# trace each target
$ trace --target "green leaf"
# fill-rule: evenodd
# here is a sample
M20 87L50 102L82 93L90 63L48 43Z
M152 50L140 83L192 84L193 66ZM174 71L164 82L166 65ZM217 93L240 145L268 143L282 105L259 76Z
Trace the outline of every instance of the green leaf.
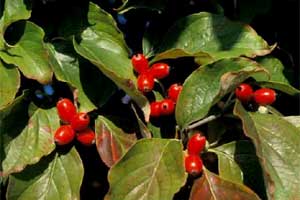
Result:
M132 9L138 9L143 8L153 10L160 12L164 10L166 5L168 1L169 0L153 0L149 1L145 0L126 0L122 3L124 4L116 10L121 14L126 12Z
M184 169L183 152L183 146L179 140L171 139L161 139L154 138L150 139L143 139L138 141L122 158L118 163L111 168L108 177L110 185L110 189L106 199L117 200L123 199L130 200L142 199L153 200L163 199L164 200L171 200L173 196L184 184L186 180L186 174Z
M96 120L95 125L96 139L96 143L97 149L102 160L108 167L110 167L120 160L119 159L128 151L128 149L135 143L137 139L135 134L128 134L118 127L111 121L103 116L99 116Z
M260 199L252 190L245 186L241 184L237 184L226 180L211 172L205 169L204 168L204 172L201 178L197 179L194 183L190 194L190 200L197 200L201 199L206 200L225 200L229 199L240 200L258 200Z
M270 75L270 79L266 79L266 78L259 75L255 75L254 78L259 82L261 86L265 87L272 88L279 90L283 92L291 95L295 95L300 93L300 90L297 89L290 85L290 84L287 78L285 77L284 72L285 70L283 65L280 60L274 57L270 56L265 56L267 57L263 57L256 59L259 64L266 69L267 69Z
M248 112L242 107L241 103L237 101L234 110L235 115L241 118L243 124L243 128L246 135L251 138L255 145L257 155L260 159L260 162L264 171L264 176L269 199L300 199L300 180L294 177L300 177L300 130L296 127L281 117L276 115L253 113Z
M228 93L234 90L237 86L239 84L252 75L258 73L262 73L266 74L262 67L261 69L257 63L245 58L235 58L233 59L224 59L211 64L206 65L200 67L191 74L185 81L183 85L183 89L179 97L176 108L176 116L177 124L182 128L184 128L191 123L201 119L207 115L211 107L216 103L223 97Z
M5 154L3 162L3 175L6 176L12 173L21 171L28 165L37 163L40 159L42 157L51 153L54 149L55 145L53 137L54 133L59 126L59 119L57 114L56 107L48 110L40 109L36 110L29 120L27 125L19 135L13 139L11 141L5 150ZM15 124L9 124L14 127L9 127L5 130L4 134L9 134L9 130L15 128Z
M66 82L77 89L76 95L78 96L78 101L80 104L79 111L88 112L97 108L96 106L100 107L106 103L107 101L116 90L116 86L105 76L96 68L88 63L84 63L78 58L76 53L73 48L73 46L66 42L57 42L53 44L48 44L49 51L51 56L51 62L55 75L58 80ZM100 92L94 92L98 90Z
M148 128L140 118L138 114L136 109L132 103L131 106L131 107L136 117L139 128L140 134L141 134L143 138L152 138L152 136L151 132Z
M201 56L197 59L199 63L205 63L224 58L236 57L241 56L254 57L258 55L265 55L271 52L273 47L268 45L266 41L265 41L248 25L237 22L230 21L222 15L217 15L205 12L200 12L202 13L193 14L179 20L171 27L164 37L163 41L156 52L157 54L154 60L187 56Z
M285 116L287 117L283 117L283 118L292 124L299 129L300 129L300 116Z
M43 84L49 83L52 79L52 72L51 67L49 63L48 52L43 41L44 33L42 29L36 25L31 22L25 22L24 32L18 43L12 46L9 46L2 50L0 50L0 56L5 62L9 64L13 64L17 66L27 78L33 79Z
M107 13L94 4L90 3L88 15L88 19L90 26L85 29L81 34L79 38L75 38L73 41L75 49L78 53L93 63L108 77L119 87L125 91L139 106L144 112L146 121L149 121L150 109L149 103L144 95L137 89L136 82L136 78L134 74L130 59L128 57L128 48L121 33L111 15Z
M76 199L80 199L80 188L83 178L83 165L79 155L74 147L69 152L62 154L54 153L42 159L39 163L30 166L20 173L16 174L10 176L9 183L7 191L7 200L24 200L29 199L36 200L34 199L45 200L55 200L59 199L64 200Z
M155 125L150 121L148 124L147 122L147 127L151 132L154 138L162 138L161 131L160 127Z
M8 104L12 102L13 101L18 90L20 86L20 74L18 70L18 69L13 66L10 66L3 64L0 58L0 81L1 79L0 86L0 110Z
M4 34L7 27L14 22L25 19L27 19L30 17L31 13L31 9L29 5L29 1L25 0L3 0L5 1L4 6L4 8L2 16L0 19L0 51L4 46L5 42L4 38ZM2 13L0 9L0 14Z
M10 104L1 110L0 111L0 140L1 138L0 147L0 159L1 163L0 168L1 173L3 169L3 164L2 164L5 157L5 150L8 146L11 141L20 133L27 124L28 120L28 116L27 112L28 108L28 103L26 100L27 95L28 97L28 93L27 92L22 95L18 97Z
M243 173L239 166L236 162L235 160L236 144L238 142L231 142L218 147L213 149L209 149L209 151L216 153L218 157L218 163L219 175L220 177L229 181L242 184L243 182Z

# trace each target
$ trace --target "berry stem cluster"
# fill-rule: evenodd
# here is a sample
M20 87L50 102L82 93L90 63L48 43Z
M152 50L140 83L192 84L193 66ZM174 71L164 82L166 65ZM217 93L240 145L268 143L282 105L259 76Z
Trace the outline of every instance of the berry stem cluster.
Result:
M252 88L252 86L246 83L241 83L235 90L235 94L238 99L242 102L244 103L248 103L251 101L253 101L259 105L262 106L270 105L274 103L276 99L276 93L273 89L267 88L261 88L255 91Z
M63 145L68 144L73 141L75 137L82 144L88 146L93 144L95 139L95 134L93 130L89 128L90 119L88 114L83 112L81 112L77 113L75 105L68 99L67 98L63 98L57 102L56 106L58 114L63 123L56 131L54 136L55 142L59 145Z
M187 154L185 158L185 166L186 172L187 172L192 175L195 176L199 175L202 172L203 168L203 164L200 154L205 148L206 144L206 139L200 132L193 134L190 138L187 144Z
M155 79L162 79L166 77L170 74L170 67L167 63L159 62L154 64L149 67L149 63L146 57L142 54L135 54L131 59L134 70L139 74L137 81L138 88L140 91L145 93L153 90L155 82ZM177 101L179 95L183 87L179 84L175 83L170 86L168 90L168 96L164 100L151 102L150 106L151 110L150 115L152 117L156 117L170 115L174 113L175 109L175 105Z

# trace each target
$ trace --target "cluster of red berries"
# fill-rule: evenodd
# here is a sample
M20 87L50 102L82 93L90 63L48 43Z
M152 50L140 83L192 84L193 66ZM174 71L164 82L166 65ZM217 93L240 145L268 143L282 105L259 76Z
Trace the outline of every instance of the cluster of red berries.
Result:
M250 101L254 100L258 105L263 106L269 105L275 102L276 98L276 93L273 89L267 88L262 88L255 91L253 89L250 84L245 83L241 83L235 90L235 94L236 96L241 102L246 103L250 102Z
M168 90L168 97L160 101L155 101L150 104L150 110L151 108L150 116L153 117L157 117L166 115L170 115L174 113L175 109L175 105L177 101L179 95L182 89L182 85L175 83L170 86Z
M185 166L186 172L194 176L198 175L202 172L203 168L203 164L200 154L205 148L206 142L206 138L199 133L195 133L189 140L187 146L187 154L185 157Z
M95 134L93 130L88 127L90 122L89 114L82 112L77 113L76 108L72 102L68 99L67 98L63 98L57 102L56 107L60 118L63 123L56 131L54 136L55 142L59 145L63 145L68 144L73 141L74 137L82 144L88 146L93 144L95 139Z
M138 74L137 85L139 90L144 93L152 91L155 83L155 79L162 79L168 76L170 72L170 67L168 64L161 62L156 63L150 66L148 61L146 57L142 54L135 54L131 59L132 64L134 69ZM170 86L168 90L168 97L160 101L155 101L151 103L151 110L150 117L156 117L173 114L175 110L175 105L180 92L181 92L182 88L180 84L175 83Z
M170 67L168 64L160 62L153 64L150 68L148 60L143 54L135 54L131 59L132 64L135 71L139 74L137 79L137 83L138 89L142 92L151 92L154 87L155 83L155 79L162 79L168 76L170 72Z

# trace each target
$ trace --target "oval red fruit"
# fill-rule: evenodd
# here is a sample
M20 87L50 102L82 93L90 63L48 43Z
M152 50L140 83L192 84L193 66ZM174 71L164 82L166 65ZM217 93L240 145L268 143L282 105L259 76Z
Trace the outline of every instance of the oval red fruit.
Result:
M86 113L80 112L82 113L78 113L72 118L71 123L72 128L77 131L81 131L87 128L90 122L90 119L88 114Z
M89 128L86 129L77 133L76 138L80 143L86 146L90 146L90 145L94 144L95 140L95 134L93 130Z
M168 92L168 97L176 103L179 95L183 87L181 87L183 86L176 83L174 84L173 84L169 87Z
M199 157L201 156L195 155L187 155L185 158L185 166L186 172L194 176L198 175L202 172L203 168L203 163L201 158Z
M135 71L141 74L147 71L149 67L149 64L147 58L142 54L136 54L132 56L131 60L133 67Z
M239 85L235 90L235 94L238 99L243 102L248 102L252 99L253 95L253 91L252 87L249 84L243 83Z
M148 92L152 91L153 87L154 89L154 84L155 84L153 76L147 73L146 74L142 74L138 76L137 83L138 89L143 92Z
M75 132L71 126L69 125L63 125L59 127L56 131L54 137L55 142L59 145L64 145L69 143L73 140L75 136Z
M263 88L256 90L254 93L254 100L257 104L265 106L263 105L269 105L275 102L276 98L276 93L273 89L267 88Z
M170 99L165 99L161 101L160 106L160 111L161 115L170 115L174 113L175 109L175 103Z
M152 102L150 105L150 111L151 109L150 116L153 117L159 117L161 115L160 108L161 102L155 101L157 102Z
M206 138L199 133L195 133L197 134L192 135L189 139L187 146L188 153L192 155L192 154L195 155L199 155L205 148L206 142Z
M170 66L168 64L164 63L156 63L154 64L150 67L149 72L154 78L160 79L164 78L168 76L170 72Z
M59 116L62 121L70 123L72 118L73 118L76 113L76 108L72 102L68 99L67 98L63 98L57 102L56 106L58 113Z

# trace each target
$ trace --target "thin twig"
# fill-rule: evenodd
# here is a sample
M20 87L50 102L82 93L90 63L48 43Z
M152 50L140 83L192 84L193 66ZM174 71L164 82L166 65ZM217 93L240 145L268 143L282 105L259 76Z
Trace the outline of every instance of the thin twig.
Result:
M195 128L201 125L205 124L214 120L220 117L222 115L220 114L216 115L211 115L201 120L196 122L193 124L189 125L186 129L187 131Z

